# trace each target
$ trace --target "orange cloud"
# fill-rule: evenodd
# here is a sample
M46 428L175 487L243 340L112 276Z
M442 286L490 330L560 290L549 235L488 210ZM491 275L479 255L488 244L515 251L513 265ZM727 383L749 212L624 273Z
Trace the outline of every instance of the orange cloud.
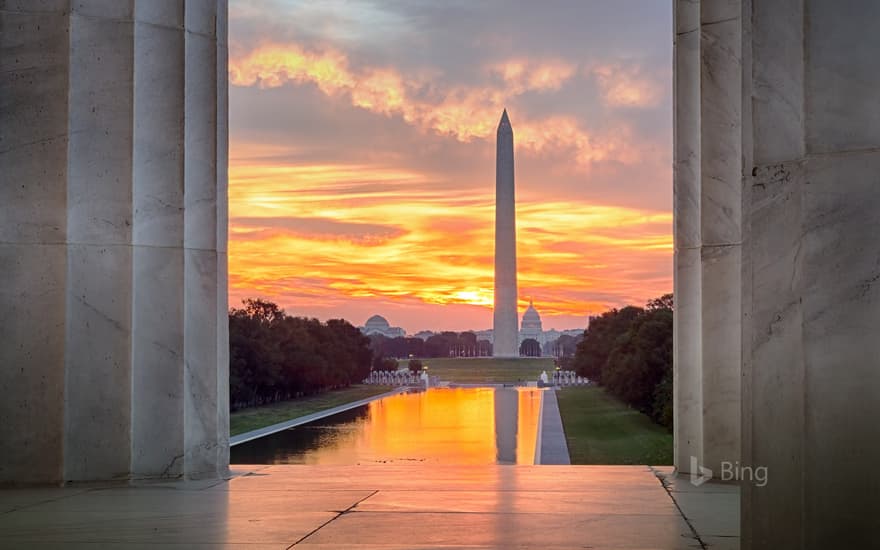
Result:
M664 91L660 82L648 75L638 66L618 63L594 66L589 70L597 79L604 103L613 107L657 107L664 97Z
M354 106L387 116L400 116L404 121L421 129L452 137L462 142L493 138L500 111L515 97L529 91L544 92L558 89L576 73L576 67L563 61L518 59L486 68L487 72L501 77L502 83L479 86L444 86L438 81L429 82L418 76L407 77L391 68L352 68L345 54L336 50L308 51L296 44L269 44L230 58L229 63L230 83L237 86L279 87L287 83L311 83L328 96L346 98ZM537 154L550 150L571 150L574 163L585 167L594 162L609 161L632 163L638 159L638 151L633 145L627 127L620 123L614 132L595 135L583 129L575 118L562 115L529 120L512 113L518 148ZM619 82L597 68L601 82L609 81L607 96L616 101L643 101L647 96L636 79ZM432 93L427 95L423 90L430 85Z
M505 82L505 90L511 93L518 94L531 90L558 90L564 82L574 75L576 67L566 62L558 60L544 60L540 62L535 60L521 59L519 60L512 60L490 67L490 71L499 74Z
M488 310L492 305L494 200L491 194L465 194L454 196L430 188L421 174L379 165L318 165L274 164L235 155L230 167L230 253L229 266L231 303L256 294L276 299L284 306L296 305L299 310L314 311L357 298L409 303L459 305ZM670 213L571 201L566 202L523 197L518 204L517 219L520 294L523 307L531 295L545 316L586 316L622 302L641 303L672 288L669 261L672 248ZM371 182L382 182L383 187L375 188Z

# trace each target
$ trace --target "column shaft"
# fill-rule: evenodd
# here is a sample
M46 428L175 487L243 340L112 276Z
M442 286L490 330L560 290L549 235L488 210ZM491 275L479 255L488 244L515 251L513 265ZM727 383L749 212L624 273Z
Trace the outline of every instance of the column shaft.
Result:
M0 387L7 398L0 405L0 442L0 482L18 483L218 475L228 466L228 334L226 322L226 168L227 154L226 3L212 0L122 1L80 0L69 7L0 8L0 25L4 30L0 60L0 173L16 181L0 186L0 261L12 268L0 270L0 300L6 313L0 323Z
M740 459L740 389L741 339L740 328L741 306L741 188L742 184L741 117L741 5L739 1L701 0L700 5L701 114L700 122L701 172L700 201L702 278L701 285L703 443L701 463L718 474L724 461L734 462Z
M702 456L702 339L694 336L700 333L702 313L701 305L700 220L700 53L699 4L682 0L674 2L676 27L674 41L674 94L676 107L674 121L674 294L675 300L674 333L674 463L680 472L690 472L691 456L699 460Z
M10 11L0 7L0 128L0 304L0 396L0 484L12 481L24 483L57 480L62 477L66 311L67 229L67 181L69 56L68 15L64 8Z
M733 462L740 459L741 265L741 64L741 3L706 0L699 2L679 0L675 4L675 96L674 139L675 283L676 309L674 333L675 464L679 472L691 472L695 466L705 466L719 473L723 461Z
M130 462L132 283L132 226L133 76L133 27L131 2L121 2L106 10L91 1L73 4L69 19L70 48L69 69L67 214L67 277L65 370L64 479L85 480L127 476Z
M831 0L790 0L752 4L752 81L748 93L753 105L752 165L748 171L751 194L748 208L751 299L746 308L752 322L749 332L747 371L749 392L743 404L743 420L749 427L744 462L754 468L767 468L767 485L745 484L742 501L748 522L744 529L743 548L861 548L873 545L880 477L875 473L880 450L874 434L880 394L880 343L875 336L880 319L880 266L880 251L874 237L880 230L880 188L875 177L880 167L880 107L875 100L879 81L875 55L880 39L872 30L880 15L880 7L871 1L850 2L845 10Z
M183 473L184 428L183 423L183 360L184 350L183 301L184 287L181 283L184 271L183 239L184 207L184 56L183 1L162 4L137 2L135 15L134 174L134 274L132 364L133 372L132 413L132 471L138 476L177 475ZM157 410L166 411L164 415L156 415Z

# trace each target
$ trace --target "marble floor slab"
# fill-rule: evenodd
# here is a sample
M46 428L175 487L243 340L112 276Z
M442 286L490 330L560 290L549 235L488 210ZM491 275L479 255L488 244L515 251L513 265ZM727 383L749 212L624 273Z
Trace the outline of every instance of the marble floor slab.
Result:
M738 493L729 486L679 487L670 472L641 466L484 466L367 465L361 466L236 466L233 478L221 482L157 483L128 486L81 486L59 489L0 489L0 548L70 549L115 548L306 548L314 550L445 549L554 549L573 548L644 550L680 550L692 548L738 548Z

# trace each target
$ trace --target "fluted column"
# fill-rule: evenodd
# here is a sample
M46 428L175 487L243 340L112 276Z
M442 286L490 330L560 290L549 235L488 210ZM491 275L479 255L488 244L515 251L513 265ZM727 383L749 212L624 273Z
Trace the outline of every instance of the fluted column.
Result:
M699 336L701 330L700 185L700 47L699 3L676 0L674 4L675 12L674 61L674 99L676 107L674 121L674 292L675 304L674 327L674 463L680 472L690 472L691 457L702 458L702 340Z
M751 468L766 468L766 484L743 483L743 549L783 549L868 548L876 545L876 519L880 513L876 495L880 487L877 417L880 413L880 340L876 337L880 320L880 246L875 235L880 234L880 103L876 102L880 80L876 59L880 36L875 31L880 12L877 2L856 0L842 4L833 0L781 0L777 2L752 2L750 18L751 71L746 92L753 108L745 174L751 191L746 206L748 264L745 273L752 289L745 310L751 325L745 335L747 393L742 405L745 429L744 463Z
M64 428L67 251L68 99L70 63L69 17L65 9L9 10L0 7L0 129L0 267L0 396L0 482L56 481L62 479Z
M2 310L21 314L3 315L0 352L0 417L11 421L0 423L0 483L218 475L228 467L228 362L226 315L226 4L212 0L133 0L114 2L84 0L55 8L43 4L0 9L4 33L0 70L0 138L0 194L0 256L12 269L0 271Z
M701 91L700 136L700 185L702 373L702 465L719 474L724 462L732 463L740 459L741 337L741 269L742 133L741 2L726 0L700 0L700 87Z
M880 83L875 61L880 39L873 29L880 16L880 6L868 0L850 2L845 10L835 0L798 0L723 2L702 0L699 84L701 289L699 331L686 330L682 308L676 310L677 428L678 435L698 425L682 406L682 376L691 372L686 361L693 339L701 339L702 456L706 466L737 460L735 423L730 420L730 411L741 410L742 450L737 478L742 488L742 547L786 549L862 548L874 545L878 504L880 447L873 436L880 407L879 340L875 337L880 321L880 248L875 237L880 231L880 186L876 183L880 162L880 108L875 95ZM683 131L696 103L680 92L698 75L682 61L682 34L676 36L676 192L694 187L682 165L682 152L693 147L692 134ZM676 295L681 300L693 299L697 290L676 259ZM687 235L678 219L675 244L680 251ZM676 216L695 214L676 196ZM676 441L676 465L684 472L682 441ZM741 366L741 385L735 382L734 358ZM680 7L676 22L691 21ZM681 0L680 5L693 9L697 3ZM733 315L737 302L742 304L740 315ZM734 344L741 325L739 350Z
M184 339L183 308L185 289L181 283L184 271L183 231L184 227L184 88L184 48L186 39L183 24L183 7L180 3L162 11L148 2L136 2L135 7L134 40L135 91L134 100L135 129L133 182L135 207L133 246L134 250L133 343L133 385L140 389L132 392L132 468L138 474L181 474L185 427L180 420L183 414L183 371ZM155 418L155 408L171 412L166 418Z
M676 0L675 5L675 100L674 135L675 285L676 309L674 333L675 464L679 471L689 473L704 466L719 475L724 461L733 462L740 459L741 267L741 136L741 7L739 2Z

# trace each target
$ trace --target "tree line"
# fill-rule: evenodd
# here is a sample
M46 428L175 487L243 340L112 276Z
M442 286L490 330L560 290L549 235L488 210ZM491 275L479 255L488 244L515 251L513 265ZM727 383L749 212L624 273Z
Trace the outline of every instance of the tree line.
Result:
M427 358L450 357L477 357L492 356L492 345L488 340L478 339L475 333L468 331L459 333L448 331L438 334L434 334L424 340L418 337L403 337L389 338L379 334L373 334L369 337L374 354L377 357L401 359L411 357Z
M583 338L578 345L574 357L569 364L577 373L606 388L608 392L652 418L656 423L672 428L673 294L666 294L659 298L649 301L645 308L630 306L619 309L613 309L591 319Z
M468 331L461 332L445 331L431 336L424 340L418 337L401 337L389 338L380 334L373 334L369 336L375 357L402 359L411 357L428 358L451 357L492 357L493 349L492 343L485 339L479 339L474 332ZM534 346L538 346L537 350L527 354L521 347L521 354L529 356L573 356L581 336L560 335L560 337L544 344L542 348L536 340L525 340L524 344L529 342Z
M575 355L577 346L583 337L583 333L575 336L564 334L553 340L546 342L543 347L543 355L562 358L567 357L571 357Z
M288 316L277 304L259 299L246 299L242 308L229 310L230 368L230 403L232 410L284 400L346 386L362 381L369 373L373 357L369 339L346 320L334 319L323 323L315 319Z

